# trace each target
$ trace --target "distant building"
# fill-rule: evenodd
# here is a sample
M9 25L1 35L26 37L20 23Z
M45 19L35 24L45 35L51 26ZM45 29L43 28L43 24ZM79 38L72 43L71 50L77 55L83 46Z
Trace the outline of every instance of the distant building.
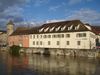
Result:
M14 29L14 25L12 21L10 20L7 24L7 31L5 30L0 30L0 47L4 47L7 46L7 40L9 39L7 39L9 35L13 33Z
M0 47L2 47L6 46L7 42L7 36L6 31L2 30L0 30Z
M92 26L94 30L94 32L95 32L97 36L96 41L96 48L100 48L100 26Z
M16 45L18 45L22 47L29 47L29 34L30 30L28 28L24 27L18 27L8 38L8 40L9 46Z
M73 20L69 21L64 21L60 22L48 23L42 25L38 27L28 28L29 29L25 28L20 28L22 29L17 28L9 37L8 39L9 46L16 45L18 45L22 47L40 48L50 48L71 49L91 49L96 48L96 40L97 38L99 33L97 33L97 30L93 27L89 25L83 23L79 20Z
M7 24L7 34L8 36L12 34L14 31L14 24L11 19Z

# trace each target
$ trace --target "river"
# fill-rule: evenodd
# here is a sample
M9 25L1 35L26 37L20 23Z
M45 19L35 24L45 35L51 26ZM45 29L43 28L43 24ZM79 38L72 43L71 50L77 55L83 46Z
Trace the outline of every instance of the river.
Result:
M93 58L77 57L60 56L45 56L41 55L29 54L20 54L20 56L12 56L5 52L0 52L0 75L100 75L100 59Z

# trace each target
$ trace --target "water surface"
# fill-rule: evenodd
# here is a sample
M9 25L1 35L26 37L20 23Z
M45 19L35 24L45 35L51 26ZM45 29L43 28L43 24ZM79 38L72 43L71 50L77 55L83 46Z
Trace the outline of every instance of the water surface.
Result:
M46 56L40 55L30 54L24 55L26 54L22 54L19 56L12 56L5 52L0 52L0 75L100 75L100 61L99 59L80 57L81 58L77 57L79 58L75 57L61 56Z

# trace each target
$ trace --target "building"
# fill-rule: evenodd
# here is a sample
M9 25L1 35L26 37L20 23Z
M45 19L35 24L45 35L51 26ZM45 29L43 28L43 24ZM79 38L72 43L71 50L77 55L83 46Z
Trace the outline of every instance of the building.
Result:
M8 38L9 46L15 45L19 45L21 47L29 47L29 30L30 32L29 28L23 27L18 27Z
M48 23L42 25L38 27L35 27L27 29L23 28L25 29L20 29L19 31L18 27L9 37L9 41L8 39L9 45L9 46L16 45L18 45L22 47L38 48L50 48L65 49L91 49L96 48L96 40L98 36L97 34L100 34L95 32L97 31L91 26L83 23L79 20L72 20L70 21L64 21L60 22Z
M97 35L96 44L96 48L100 48L100 26L92 26L94 31L95 31L96 35Z
M7 34L8 36L12 34L14 31L14 24L12 20L10 20L7 24Z
M0 47L5 47L7 43L7 35L5 30L0 30Z
M83 24L81 21L77 20L73 20L71 21L67 21L52 23L45 24L41 26L37 32L37 34L35 33L32 35L29 36L34 38L31 39L30 37L30 47L35 47L39 48L37 47L44 48L59 48L74 49L91 49L95 48L95 44L96 46L95 41L96 37L94 32L92 30L91 26Z
M6 47L8 43L7 41L9 40L7 39L9 35L11 35L14 30L14 25L12 21L10 20L7 24L7 31L5 30L0 30L0 47Z

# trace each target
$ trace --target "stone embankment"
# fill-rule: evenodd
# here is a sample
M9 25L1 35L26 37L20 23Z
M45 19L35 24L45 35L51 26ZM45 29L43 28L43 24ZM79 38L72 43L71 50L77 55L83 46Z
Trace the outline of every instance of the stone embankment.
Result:
M82 57L80 56L85 57L100 57L100 50L93 49L91 50L84 50L80 49L82 50L76 49L52 49L44 48L46 49L42 48L23 48L19 51L22 52L28 53L39 54L46 54L55 55L59 55L72 56L76 56L74 57L78 56Z

